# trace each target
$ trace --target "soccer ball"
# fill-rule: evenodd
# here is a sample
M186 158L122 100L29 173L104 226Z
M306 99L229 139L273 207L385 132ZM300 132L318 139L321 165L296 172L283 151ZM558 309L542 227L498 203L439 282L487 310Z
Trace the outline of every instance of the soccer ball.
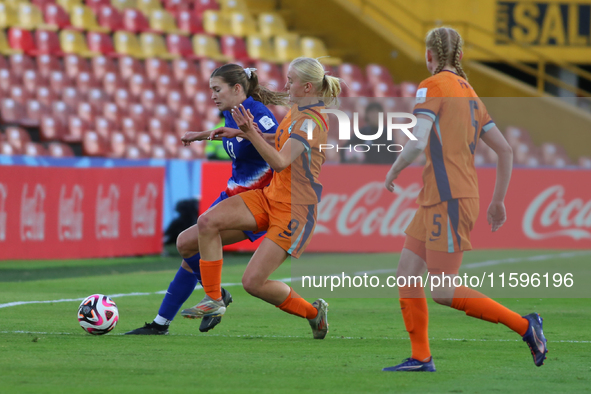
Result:
M119 316L118 309L114 301L107 296L100 294L94 294L84 299L80 305L78 311L78 320L81 327L87 332L93 335L102 335L111 331L117 324Z

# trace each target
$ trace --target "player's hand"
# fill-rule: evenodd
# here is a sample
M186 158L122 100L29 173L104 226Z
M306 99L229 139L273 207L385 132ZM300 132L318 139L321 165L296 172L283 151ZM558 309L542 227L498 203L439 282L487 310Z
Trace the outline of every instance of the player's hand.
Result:
M492 227L492 232L496 231L503 225L506 220L506 212L504 204L501 202L491 202L488 209L487 214L487 218L488 222Z
M386 179L385 184L386 189L391 192L394 192L394 180L396 180L400 173L398 172L393 171L392 167L388 172Z
M189 146L191 142L196 141L202 139L201 137L201 133L199 132L192 132L190 131L185 133L185 134L181 139L182 142L184 146Z
M218 138L222 138L220 137L231 139L239 136L243 136L243 132L240 130L227 127L221 127L216 129L212 130L208 138L209 140L213 140L217 137Z
M245 109L242 103L239 107L234 107L231 111L232 115L238 127L245 133L256 131L254 124L254 117L250 111Z

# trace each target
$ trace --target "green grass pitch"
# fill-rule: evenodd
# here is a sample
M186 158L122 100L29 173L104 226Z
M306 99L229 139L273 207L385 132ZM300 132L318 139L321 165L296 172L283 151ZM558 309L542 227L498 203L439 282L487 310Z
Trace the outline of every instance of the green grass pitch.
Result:
M38 301L81 298L94 293L115 294L150 293L146 295L115 297L121 319L112 333L99 337L88 335L79 327L76 317L78 301L18 305L0 308L0 393L179 393L196 392L219 393L383 393L387 392L450 393L524 393L591 392L591 301L586 298L506 298L498 301L519 313L538 312L543 316L549 351L545 366L535 367L526 344L508 328L468 317L464 313L429 302L431 347L437 369L437 373L383 373L380 368L394 365L410 355L410 345L396 299L328 299L330 332L324 341L313 340L307 321L284 313L272 306L250 296L238 285L229 287L234 299L220 325L208 334L198 333L199 321L178 318L172 323L169 336L147 337L122 336L124 332L138 327L155 317L163 295L154 293L166 289L180 263L179 257L144 257L138 258L41 262L0 262L0 304L23 301ZM239 283L249 255L227 255L222 281ZM498 259L560 252L553 251L473 251L466 255L470 262L486 261L493 254ZM274 274L274 278L290 278L290 266L288 261ZM203 290L197 290L185 305L192 306L202 298ZM391 255L393 268L397 263L398 255ZM574 257L585 264L588 256Z

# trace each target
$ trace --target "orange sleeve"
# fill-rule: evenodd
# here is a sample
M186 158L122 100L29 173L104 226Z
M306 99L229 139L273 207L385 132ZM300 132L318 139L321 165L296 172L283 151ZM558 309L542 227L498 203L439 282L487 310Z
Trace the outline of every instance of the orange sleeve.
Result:
M440 109L442 101L442 96L440 87L433 81L427 79L420 84L417 90L416 99L416 104L413 111L414 116L420 114L429 116L431 118L435 121Z
M321 133L325 133L324 119L314 118L307 116L302 116L294 124L290 134L290 138L294 138L304 144L307 152L308 152L313 148L319 148L321 138L320 140Z

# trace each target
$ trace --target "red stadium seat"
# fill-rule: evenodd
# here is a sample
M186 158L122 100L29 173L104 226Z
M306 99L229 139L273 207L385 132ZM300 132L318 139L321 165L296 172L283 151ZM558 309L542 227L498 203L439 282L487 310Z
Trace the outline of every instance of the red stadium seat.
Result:
M22 124L29 127L39 127L42 117L49 114L49 109L39 101L35 99L31 99L27 101L25 109L25 119Z
M9 64L13 75L18 78L22 78L22 76L26 70L35 70L35 65L31 57L21 54L14 54L9 57Z
M65 131L65 127L63 123L54 117L52 116L42 116L40 123L40 138L45 141L50 140L57 140L61 138Z
M146 111L151 112L154 110L155 106L162 103L160 99L157 96L154 90L150 89L146 89L141 92L140 97L140 103L144 108Z
M8 127L5 131L6 140L14 149L15 153L18 154L25 153L25 147L26 143L31 142L31 138L29 134L28 134L26 130L20 127Z
M173 134L167 132L164 136L163 141L163 145L166 150L171 157L176 157L177 155L178 149L182 146L179 138Z
M117 72L117 69L113 60L113 59L103 56L96 56L91 59L91 70L93 74L95 79L102 81L104 77L107 72Z
M190 34L199 34L204 33L203 27L202 18L193 12L184 10L177 13L177 25L179 30L185 33Z
M147 157L151 155L151 148L152 140L150 134L143 132L137 135L136 143L142 154L142 156Z
M168 107L173 113L178 114L182 108L186 103L184 96L180 90L170 90L167 95L166 102Z
M152 147L152 151L151 158L156 159L165 159L169 157L165 148L161 145L154 145L153 143Z
M77 113L80 118L89 124L93 124L94 122L94 118L98 115L98 111L97 111L87 102L80 102L77 107Z
M112 31L122 30L124 29L123 18L122 14L118 9L114 7L109 4L103 5L96 10L95 11L99 25L108 28Z
M107 142L102 138L94 131L86 131L83 136L82 145L84 154L87 156L105 156L107 151Z
M121 120L125 114L123 110L118 107L117 104L109 102L104 105L103 110L103 114L102 112L103 117L112 122L116 124L122 123L121 122Z
M176 157L182 160L192 160L196 159L195 155L190 147L180 146L178 149Z
M164 100L167 96L169 91L175 89L181 89L177 82L173 80L170 76L166 75L160 75L156 80L155 84L157 96L161 97Z
M78 76L79 73L84 72L90 72L90 67L88 61L82 57L74 54L69 54L64 57L64 64L66 76L72 80L75 80Z
M101 110L107 102L108 102L109 98L106 93L100 88L91 88L88 92L87 96L87 100L92 107L97 111Z
M27 100L31 98L32 98L31 94L25 90L22 86L12 86L9 93L10 98L11 98L15 101L22 106L24 106L25 105Z
M196 111L192 106L188 105L183 105L180 110L179 113L179 120L183 120L188 122L192 124L196 123L197 117Z
M55 0L31 0L31 3L35 5L40 8L44 8L47 4L51 4L55 3Z
M139 10L135 9L128 9L123 10L123 30L135 33L145 32L150 30L148 21L146 17Z
M59 61L57 57L45 54L39 56L36 58L37 68L41 77L48 80L52 71L56 71L61 70L61 66Z
M117 89L125 86L124 82L119 76L119 75L113 72L107 72L103 79L103 83L102 87L105 92L109 97L113 97Z
M5 93L9 91L12 86L18 84L18 79L10 70L6 68L2 68L1 70L0 68L0 91Z
M580 156L577 162L578 166L582 168L591 169L591 159L590 157L582 156L581 158Z
M136 136L138 132L144 130L138 126L138 122L134 121L131 117L123 117L121 124L121 131L127 141L134 141Z
M365 83L366 81L365 77L359 66L349 63L342 63L338 68L338 76L344 80L345 82L350 83L354 81Z
M108 140L110 136L111 132L117 129L115 123L104 117L96 117L94 124L94 129L101 138Z
M63 142L73 143L77 143L82 142L83 136L85 132L89 130L89 123L77 116L70 116L68 120L67 130L62 136L61 138Z
M175 122L175 136L176 134L175 140L177 137L180 138L187 132L190 131L194 131L198 128L196 127L197 123L193 122L193 123L183 119L177 119ZM178 139L177 142L178 144Z
M73 157L74 153L72 149L69 145L58 142L50 142L47 149L49 156L56 157Z
M162 143L165 134L168 130L161 120L156 118L151 118L148 122L148 133L152 141L156 143Z
M199 69L201 73L200 78L203 81L207 81L207 85L209 82L210 77L214 70L221 66L222 64L216 61L209 59L204 59L199 62Z
M197 58L193 50L191 42L189 38L181 35L175 34L168 34L166 37L166 41L167 49L169 53L175 55L179 55L187 59L193 59ZM172 61L181 60L182 59L176 59Z
M83 71L78 74L76 78L76 87L80 93L86 96L90 90L90 89L97 88L101 85L94 79L91 73L87 71Z
M130 104L132 104L134 100L133 99L127 89L123 88L119 88L115 93L114 97L115 103L120 110L124 112L127 112Z
M50 76L49 81L50 86L51 90L57 94L60 94L66 87L71 86L69 81L64 73L60 71L53 71Z
M199 115L204 115L207 111L209 107L213 104L213 102L210 96L212 96L204 91L198 91L195 95L193 100L195 109Z
M37 50L37 54L47 54L57 56L63 56L64 52L62 51L58 36L56 32L40 30L35 31L35 39Z
M99 10L104 6L111 6L110 0L85 0L86 6L87 6L91 8L95 14L98 14Z
M13 155L17 154L12 146L8 142L4 141L0 141L0 154L3 155Z
M33 38L33 34L28 30L15 27L11 27L8 31L8 41L11 48L21 51L28 55L35 56L38 52Z
M41 144L34 142L27 142L25 145L24 151L23 153L28 156L48 156L49 154L47 150Z
M283 76L281 71L278 65L267 61L258 60L254 62L254 67L258 69L256 72L260 83L265 83L270 80L274 80L283 81Z
M175 13L181 11L187 11L192 9L194 4L194 0L163 0L163 4L166 10L170 12Z
M25 89L30 95L34 95L36 93L38 86L46 85L43 80L39 73L34 70L27 70L23 75L23 81L22 85Z
M51 106L52 110L51 116L63 124L66 125L68 121L69 116L74 114L73 108L69 106L63 101L54 101Z
M138 159L142 159L146 157L142 152L137 146L132 144L127 144L126 149L124 157L127 159L136 160Z
M140 74L135 74L129 80L129 91L134 98L139 97L142 91L146 89L150 89L151 85L147 79L147 78Z
M125 155L126 147L126 139L123 133L119 132L114 132L110 134L109 145L109 157L120 158Z
M398 92L394 85L390 84L386 82L379 82L374 85L373 86L373 97L398 97Z
M194 10L196 14L201 15L204 11L209 10L219 10L219 5L216 0L195 0L194 5Z
M35 97L40 103L46 106L50 107L53 102L58 100L58 95L47 87L48 86L41 86L37 88L37 89Z
M176 59L172 61L172 70L174 79L178 82L182 82L190 75L197 75L198 73L197 66L196 68L195 62L185 59Z
M417 84L410 82L402 82L399 88L399 92L401 97L407 97L409 98L416 97L417 85Z
M366 67L366 71L367 79L370 84L375 85L379 83L384 82L391 85L393 82L392 76L387 68L381 65L377 64L368 64Z
M56 25L61 29L63 29L71 26L70 19L68 14L60 5L49 2L42 8L46 24Z
M184 96L191 99L194 98L196 93L201 90L201 87L199 83L198 78L194 75L189 75L184 79L183 88Z
M119 61L119 74L123 79L127 81L131 76L135 74L139 74L144 75L145 71L142 63L138 60L130 56L123 56Z
M150 58L145 60L144 65L145 63L146 75L150 82L154 82L160 75L164 75L171 76L171 72L170 68L169 63L164 60L157 58Z
M129 117L134 121L136 130L141 131L147 130L147 122L148 114L144 107L140 104L132 104L129 109Z
M242 38L229 35L225 35L221 37L221 49L223 54L233 59L244 61L252 61L249 56L246 49L246 44Z
M117 57L118 55L115 50L111 36L109 34L97 32L87 32L87 44L89 51L96 53L101 53L108 56L113 57Z

